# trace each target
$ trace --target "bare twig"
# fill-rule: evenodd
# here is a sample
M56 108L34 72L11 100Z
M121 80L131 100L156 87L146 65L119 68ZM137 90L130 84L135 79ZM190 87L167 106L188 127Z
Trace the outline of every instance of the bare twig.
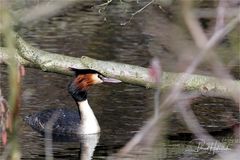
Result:
M154 57L151 62L149 74L151 79L156 83L157 87L154 96L154 114L153 116L147 123L131 140L120 150L119 154L122 155L126 154L130 152L140 143L144 140L148 142L144 146L143 143L141 147L145 148L149 148L153 143L155 139L159 136L160 131L165 125L164 121L167 116L168 116L170 112L167 108L167 106L162 106L161 105L162 109L160 113L160 85L161 73L162 71L159 59L156 57ZM161 131L162 135L164 134L164 131ZM157 123L160 122L161 120L161 124ZM155 124L160 124L157 126Z
M121 25L125 25L131 22L135 15L136 15L141 12L155 1L153 0L152 0L144 6L142 8L131 14L131 16L127 22L121 23Z
M160 98L160 87L161 73L162 71L159 58L155 57L151 60L151 64L149 68L150 72L149 74L150 76L156 84L156 90L154 96L154 118L158 118L159 114L160 102L159 96Z
M228 73L220 62L219 58L217 57L215 52L212 49L216 46L218 42L222 40L228 33L234 29L236 25L240 22L240 11L236 16L236 17L231 20L226 26L222 26L222 28L218 30L215 30L215 31L211 38L208 40L206 35L204 33L203 29L201 28L197 19L194 15L191 10L191 2L189 1L183 1L184 11L184 17L187 25L197 45L201 50L199 55L195 59L192 64L188 69L186 72L188 73L192 73L200 62L204 59L203 58L207 56L212 59L211 63L209 64L212 64L212 68L217 75L222 78L232 79L232 76ZM234 86L230 83L225 82L222 84L227 84L231 91L232 95L237 102L239 102L239 99L237 98L240 93L240 89L238 88L234 88ZM223 4L219 3L219 7L223 7ZM218 25L218 23L215 24Z
M226 7L226 1L224 0L219 0L219 3L217 9L217 15L216 19L215 32L224 27L224 22Z
M5 45L8 49L7 51L9 59L8 60L8 70L9 90L8 104L9 108L8 125L8 129L10 134L11 134L9 142L11 144L9 158L14 159L20 159L21 155L21 153L19 149L17 136L19 131L18 126L18 115L20 107L20 88L21 74L19 69L19 65L14 55L15 47L15 41L14 34L12 30L11 16L10 16L8 10L7 12L7 8L0 6L1 14L2 12L5 16L2 17L2 21L3 27L2 27L0 32L4 35L5 39Z
M100 7L101 7L109 5L112 1L113 0L106 0L108 1L97 6Z
M176 83L175 84L169 96L163 103L163 104L172 102L179 96L181 88L184 82L186 81L190 74L192 74L197 67L204 58L219 41L232 30L233 30L235 26L239 23L240 19L240 13L238 16L231 21L223 28L213 35L207 42L207 44L203 43L206 41L206 37L199 34L196 35L195 32L200 32L203 34L202 30L198 25L197 27L197 23L193 22L188 22L186 23L190 25L189 28L193 33L193 37L195 37L196 41L197 44L203 48L191 64L187 69L184 74L180 77L179 78L178 82ZM191 27L196 25L197 30L191 29L196 27ZM190 19L193 19L191 20L196 21L191 15ZM198 36L203 37L201 38L197 38ZM191 14L187 12L186 12L186 14ZM187 18L188 20L188 16L184 16ZM185 2L189 2L187 1L182 1Z
M123 155L128 153L133 150L133 148L143 140L147 134L152 133L151 130L154 129L155 126L158 121L158 119L159 118L163 116L164 114L165 113L160 113L158 117L158 118L154 118L150 119L146 125L142 127L138 133L122 148L119 152L120 155ZM155 135L154 137L151 138L155 139Z
M107 0L107 2L101 4L95 7L99 7L101 8L97 11L101 14L103 9L104 11L108 5L113 1L111 0Z
M201 27L201 26L194 15L191 9L191 7L192 1L190 1L182 0L182 10L184 19L187 26L194 40L198 47L203 48L205 44L206 38L204 33Z
M222 30L217 33L219 34L214 34L214 36L208 41L207 46L206 45L205 47L207 38L205 36L203 31L198 23L192 15L193 14L189 12L187 17L186 15L186 19L188 19L188 24L191 26L195 26L191 29L195 29L197 30L192 30L192 32L195 37L197 43L199 47L204 49L203 50L200 55L200 56L196 58L192 65L190 66L189 67L185 73L185 76L181 77L179 82L174 86L173 90L166 101L164 101L168 103L163 103L163 106L169 105L174 102L176 102L178 97L180 96L180 92L181 88L183 82L185 82L187 75L188 75L194 71L197 66L205 56L208 52L212 48L216 45L218 41L228 33L235 27L239 20L236 18L226 27ZM186 114L186 110L181 110L181 112L188 126L193 133L198 137L205 140L212 141L216 141L214 138L207 134L207 132L201 128L195 117L193 113L188 113L191 115ZM124 147L122 151L125 153L130 151L135 146L146 136L146 130L142 129L128 144ZM150 121L145 127L151 127L149 126L155 127L153 126L157 124L157 122ZM225 147L220 143L218 144L222 147ZM223 154L220 154L221 157L223 157ZM194 121L193 125L190 123Z
M214 55L214 53L213 52L209 52L217 43L239 23L240 19L240 14L234 19L226 26L222 29L215 32L209 41L207 39L203 31L197 21L194 17L190 9L191 5L190 1L183 1L183 5L184 15L188 27L193 36L195 41L198 46L202 50L199 55L188 68L185 73L186 74L185 76L193 72L198 65L203 59L207 53ZM201 140L214 141L218 141L212 137L205 131L200 126L196 119L194 114L191 112L186 112L186 107L180 109L180 112L184 118L185 122L190 130ZM174 87L170 95L165 102L166 103L171 103L175 101L177 101L177 97L180 97L180 95L182 84L186 78L187 77L181 77L179 81ZM221 158L225 157L223 153L218 153L218 154ZM224 147L219 141L218 144ZM185 105L182 106L186 106L186 103Z
M189 101L184 101L178 100L177 103L176 108L181 114L183 118L185 123L187 124L188 128L199 140L209 142L216 142L220 148L226 148L222 143L211 136L209 135L207 131L200 126L200 124L197 119L195 115L190 108Z
M196 16L196 18L210 18L208 19L216 18L216 9L212 8L197 8L199 9L194 9L194 11L193 11ZM226 12L225 13L225 17L227 18L231 18L236 17L236 16L239 12L239 8L232 8ZM226 0L225 1L226 3Z
M53 160L54 158L53 159L52 144L52 129L54 124L57 120L60 114L59 112L55 112L51 117L47 123L45 127L45 135L44 139L45 143L45 154L46 160Z

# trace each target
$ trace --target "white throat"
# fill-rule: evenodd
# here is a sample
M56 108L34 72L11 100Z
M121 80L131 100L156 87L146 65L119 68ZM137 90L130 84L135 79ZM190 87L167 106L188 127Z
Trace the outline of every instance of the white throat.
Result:
M79 131L80 131L80 134L91 134L98 133L100 132L100 128L97 120L95 116L93 111L89 105L87 100L80 102L78 102L79 110L81 114L81 119Z

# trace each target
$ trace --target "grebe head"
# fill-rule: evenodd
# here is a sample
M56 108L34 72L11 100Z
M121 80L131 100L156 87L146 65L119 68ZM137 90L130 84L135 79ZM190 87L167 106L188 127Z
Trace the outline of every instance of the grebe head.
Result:
M87 98L87 89L91 86L95 84L98 84L106 82L109 83L119 83L122 81L113 78L109 78L105 76L99 72L95 70L89 69L84 69L68 68L75 73L75 76L68 86L68 90L76 102L80 102L86 100Z

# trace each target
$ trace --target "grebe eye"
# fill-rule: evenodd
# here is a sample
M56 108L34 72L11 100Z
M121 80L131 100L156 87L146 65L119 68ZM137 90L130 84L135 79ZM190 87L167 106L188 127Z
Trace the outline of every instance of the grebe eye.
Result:
M102 80L103 78L103 76L99 74L98 73L98 78Z

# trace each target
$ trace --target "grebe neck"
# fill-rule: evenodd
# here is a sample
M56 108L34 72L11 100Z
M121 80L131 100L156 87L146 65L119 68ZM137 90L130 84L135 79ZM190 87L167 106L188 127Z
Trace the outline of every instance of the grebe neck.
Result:
M78 102L77 102L79 109L81 119L80 124L80 130L81 134L90 134L99 133L100 131L100 127L96 118L93 111L89 105L87 99L86 100Z

